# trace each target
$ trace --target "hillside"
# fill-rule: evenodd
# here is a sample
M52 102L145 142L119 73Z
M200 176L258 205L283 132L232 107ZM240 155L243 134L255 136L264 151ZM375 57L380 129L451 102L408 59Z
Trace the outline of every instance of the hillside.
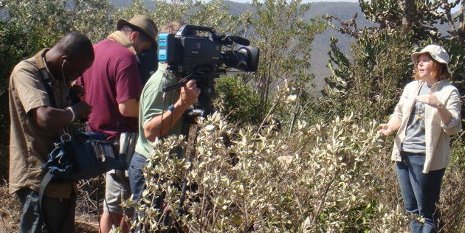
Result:
M315 76L315 90L322 90L324 83L324 79L329 73L326 67L329 59L328 52L329 50L330 38L333 37L337 38L340 44L341 49L345 54L349 54L350 44L354 39L346 35L344 35L332 29L327 29L326 31L319 35L318 34L313 42L313 48L311 60L313 65L312 71ZM320 2L316 3L313 3L310 11L307 16L309 19L327 14L335 16L343 20L347 20L352 18L356 14L358 15L357 20L358 25L361 27L369 26L371 24L364 17L358 4L359 3L341 2Z
M316 36L312 46L313 47L311 60L312 64L312 72L315 76L315 90L322 90L324 83L324 78L329 75L326 65L329 59L328 53L329 49L329 43L331 36L339 39L340 47L344 53L349 54L350 44L352 40L349 36L339 33L331 29L327 29L326 31ZM343 20L351 19L356 14L358 13L357 22L361 27L370 25L370 23L364 18L358 3L346 2L317 2L312 3L310 11L305 15L305 19L309 19L323 16L329 14L337 17ZM225 1L232 15L237 15L247 10L251 9L251 5L246 3L240 3L232 1Z

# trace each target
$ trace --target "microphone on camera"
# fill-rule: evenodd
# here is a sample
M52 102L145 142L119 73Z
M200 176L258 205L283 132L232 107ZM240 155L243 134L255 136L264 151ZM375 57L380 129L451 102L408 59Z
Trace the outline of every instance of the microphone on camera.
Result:
M250 41L242 37L238 36L221 36L220 39L222 44L225 44L230 45L234 43L235 43L246 46L250 45Z
M245 45L243 46L248 46L250 45L250 41L242 37L238 36L230 36L232 41L238 44Z

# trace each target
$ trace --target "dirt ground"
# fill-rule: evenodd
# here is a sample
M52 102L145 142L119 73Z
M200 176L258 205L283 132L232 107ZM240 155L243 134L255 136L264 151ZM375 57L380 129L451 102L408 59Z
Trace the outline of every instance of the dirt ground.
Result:
M0 233L5 233L18 232L19 230L18 223L19 225L19 203L16 198L12 195L8 193L8 187L6 181L2 180L0 186Z
M79 183L80 193L78 199L76 211L76 232L83 233L99 233L97 207L98 199L92 196L95 192L100 195L96 188L91 188L93 182ZM20 205L16 197L8 193L8 186L6 181L2 180L0 183L0 233L6 233L19 232ZM94 193L88 191L92 189Z

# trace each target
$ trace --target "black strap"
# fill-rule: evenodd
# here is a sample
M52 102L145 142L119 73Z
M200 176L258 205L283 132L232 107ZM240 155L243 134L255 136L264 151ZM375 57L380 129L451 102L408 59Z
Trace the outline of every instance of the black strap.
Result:
M39 207L40 219L42 220L43 226L47 232L50 232L50 230L47 226L49 225L48 224L44 215L43 206L43 200L45 191L50 182L54 179L54 175L49 171L48 170L42 179L40 186L39 195ZM49 97L49 102L50 100L51 107L57 107L55 98L54 93L51 86L52 82L52 81L46 69L42 68L43 69L39 69L42 79L43 84Z
M41 75L44 86L49 97L50 103L52 106L50 107L55 107L57 106L55 98L54 93L51 86L52 82L46 69L44 68L43 68L39 70Z
M43 196L48 185L51 181L53 179L54 175L49 172L47 172L43 178L40 185L39 196L39 209L42 214L42 204Z
M50 225L46 222L46 220L43 209L43 200L45 192L47 188L47 187L50 183L55 177L49 170L44 176L42 180L40 185L39 196L39 213L40 213L39 217L42 221L42 226L46 232L53 233L53 232L50 228L46 227ZM76 198L76 194L73 190L73 193L70 199L70 201L71 201ZM74 205L70 208L74 210L76 205L75 201L71 204ZM61 223L60 227L57 229L61 229L63 223ZM64 214L68 215L71 213L65 213Z
M44 176L42 180L40 185L39 196L39 211L40 215L39 216L41 220L42 218L43 225L48 231L47 226L47 225L43 210L43 205L42 207L43 202L43 199L45 191L47 188L47 187L54 177L54 175L48 171Z

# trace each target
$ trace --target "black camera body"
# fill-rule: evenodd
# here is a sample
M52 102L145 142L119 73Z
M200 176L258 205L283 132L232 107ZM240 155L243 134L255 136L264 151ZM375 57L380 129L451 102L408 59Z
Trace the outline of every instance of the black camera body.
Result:
M160 33L158 37L158 56L159 62L167 62L174 71L184 75L199 72L225 72L227 68L235 68L242 71L251 72L256 71L258 67L259 49L249 46L250 42L246 39L238 36L218 36L215 32L213 28L209 27L190 25L185 25L175 34ZM222 51L223 45L236 45L232 50Z
M195 79L201 91L196 108L201 109L208 114L212 111L211 99L214 95L214 79L225 73L234 69L238 71L251 72L257 71L259 58L259 49L251 46L247 39L237 36L233 36L217 35L213 28L209 27L192 25L183 25L176 34L159 33L158 38L158 61L168 63L170 71L181 80L179 84L174 86L165 88L164 91L172 90L180 87L185 84L188 80ZM227 46L227 50L222 49Z

